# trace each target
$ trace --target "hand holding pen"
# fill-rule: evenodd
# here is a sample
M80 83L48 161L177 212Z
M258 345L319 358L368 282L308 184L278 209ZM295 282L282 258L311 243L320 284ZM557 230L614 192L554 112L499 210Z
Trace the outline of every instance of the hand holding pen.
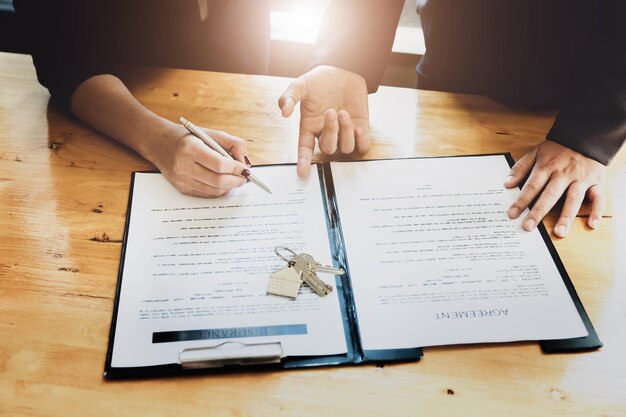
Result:
M187 195L208 198L222 196L232 189L246 185L250 174L250 163L247 157L246 142L242 139L223 131L206 128L195 128L204 132L226 149L233 157L226 157L209 147L204 141L180 124L157 118L155 122L151 120L146 125L149 131L140 135L146 142L136 150L156 166L167 180L180 192Z
M232 154L227 151L216 141L203 130L199 128L183 117L180 117L179 120L187 130L200 139L211 149L227 159L234 161L236 161ZM248 169L241 170L241 175L251 182L252 182L265 191L271 194L271 190L257 177ZM249 161L245 155L244 158L250 167ZM235 170L232 172L236 172L236 168Z

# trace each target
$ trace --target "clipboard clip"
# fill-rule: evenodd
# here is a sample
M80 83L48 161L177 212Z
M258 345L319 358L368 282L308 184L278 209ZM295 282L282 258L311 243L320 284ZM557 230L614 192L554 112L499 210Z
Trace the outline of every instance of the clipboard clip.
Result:
M222 367L228 365L245 365L260 364L279 363L284 355L282 345L280 341L264 343L247 344L242 342L234 341L228 341L217 345L205 347L187 348L181 350L179 354L179 363L183 369L192 369L213 368Z

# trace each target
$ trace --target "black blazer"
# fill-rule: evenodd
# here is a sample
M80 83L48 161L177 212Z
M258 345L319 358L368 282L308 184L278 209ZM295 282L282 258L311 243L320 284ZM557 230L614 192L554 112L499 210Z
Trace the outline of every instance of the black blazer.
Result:
M267 73L270 41L269 0L206 0L206 19L202 19L198 0L14 0L14 5L31 53L40 83L49 89L55 103L67 109L73 92L83 81L92 76L105 73L116 74L121 65L148 65L181 68L262 74Z
M588 2L573 0L421 0L418 5L426 42L426 52L417 67L418 88L486 95L508 105L523 108L559 108L558 116L546 137L607 165L621 147L626 137L626 1L601 0ZM366 78L369 91L375 92L381 80L404 2L400 0L335 0L327 10L318 40L318 48L313 65L325 64L337 66L359 73Z

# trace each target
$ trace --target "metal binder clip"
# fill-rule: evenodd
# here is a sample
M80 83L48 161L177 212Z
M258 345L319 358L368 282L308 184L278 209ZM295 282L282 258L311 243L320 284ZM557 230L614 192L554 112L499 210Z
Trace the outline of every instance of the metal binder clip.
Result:
M186 348L180 351L179 356L179 364L185 369L194 369L222 367L228 365L243 365L277 363L284 357L281 341L274 342L250 344L236 341L228 341L217 345L205 347L191 348Z

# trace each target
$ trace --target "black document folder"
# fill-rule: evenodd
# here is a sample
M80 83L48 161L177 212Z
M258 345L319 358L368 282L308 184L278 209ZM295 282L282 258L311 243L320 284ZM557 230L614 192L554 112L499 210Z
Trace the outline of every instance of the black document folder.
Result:
M423 354L420 346L378 349L369 349L363 346L358 304L355 300L354 284L347 250L344 235L331 163L315 164L321 192L330 252L334 266L342 268L347 272L343 275L335 277L335 291L337 295L345 339L346 351L340 354L318 355L290 355L283 350L280 339L291 337L289 331L275 333L274 339L264 332L261 344L249 337L257 328L241 326L237 331L217 333L215 327L208 329L182 326L171 331L154 332L142 342L148 345L175 345L180 347L178 359L150 365L116 364L114 358L116 339L120 337L120 322L125 319L120 312L127 299L123 283L135 276L125 276L125 265L134 254L128 251L129 240L133 234L139 234L142 230L133 230L132 215L136 203L134 197L137 193L137 176L160 176L159 172L135 172L132 177L114 308L104 375L108 378L132 378L242 369L284 369L317 366L339 365L419 360ZM583 337L539 341L544 353L567 352L596 349L602 345L543 224L539 224L538 228L543 243L555 265L578 315L588 334ZM441 159L494 157L505 158L510 167L514 162L509 154L443 157ZM346 161L338 164L359 164L361 161ZM206 339L206 346L198 346L198 340ZM255 167L261 177L264 167ZM437 158L411 158L412 161ZM407 321L420 319L415 317L406 317ZM267 242L271 247L280 242ZM189 341L194 341L193 345L185 345Z

